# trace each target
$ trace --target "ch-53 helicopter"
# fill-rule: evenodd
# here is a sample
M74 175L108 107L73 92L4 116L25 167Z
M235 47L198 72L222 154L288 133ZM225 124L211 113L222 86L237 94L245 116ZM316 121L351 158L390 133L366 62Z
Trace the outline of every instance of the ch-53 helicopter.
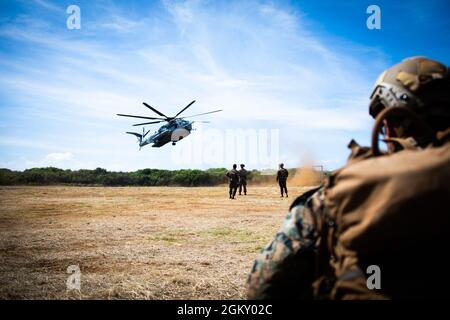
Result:
M164 122L168 123L162 126L153 134L146 139L145 138L150 131L145 132L145 128L143 128L142 134L134 132L125 132L135 136L137 136L140 148L148 144L153 144L152 147L160 147L171 141L172 145L189 135L192 130L193 130L192 125L195 121L189 121L183 119L219 112L224 110L216 110L204 113L197 114L185 117L177 117L195 102L195 100L191 102L174 116L173 117L169 117L144 102L142 104L163 118L141 116L122 114L117 114L118 116L138 118L140 119L157 120L149 122L135 124L132 126L140 126L150 124L154 124ZM197 121L198 122L202 122L207 123L207 121Z

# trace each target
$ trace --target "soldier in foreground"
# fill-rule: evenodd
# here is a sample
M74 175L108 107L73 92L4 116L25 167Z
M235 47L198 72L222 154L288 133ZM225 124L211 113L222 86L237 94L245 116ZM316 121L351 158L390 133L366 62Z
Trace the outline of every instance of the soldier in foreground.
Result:
M284 191L286 195L287 198L288 196L287 183L287 179L289 174L287 170L287 169L284 168L284 164L280 162L279 166L279 170L277 171L277 175L276 180L279 184L281 195L281 197L284 197Z
M239 195L241 195L243 189L245 196L247 193L247 175L248 173L246 169L244 164L242 164L240 165L241 169L239 171Z
M233 164L233 169L227 172L226 175L228 177L229 181L229 198L231 199L235 199L235 197L237 190L239 182L239 172L235 169L237 169L237 165L235 164Z
M248 279L248 299L280 299L284 298L323 299L400 299L449 297L450 278L448 272L447 258L450 223L450 83L449 67L425 58L410 58L385 71L378 79L370 99L369 114L375 118L371 147L361 147L354 141L350 142L351 153L347 165L333 173L321 188L307 192L295 200L282 227L269 245L264 249L255 262ZM378 139L380 129L388 146L388 151L380 151ZM374 282L371 274L378 272Z

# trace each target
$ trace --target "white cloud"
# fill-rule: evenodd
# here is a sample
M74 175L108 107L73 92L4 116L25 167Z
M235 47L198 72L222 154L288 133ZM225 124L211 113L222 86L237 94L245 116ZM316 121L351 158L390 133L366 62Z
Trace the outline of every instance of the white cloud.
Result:
M102 22L98 24L98 26L104 28L123 33L128 32L130 32L143 25L144 21L143 20L139 21L137 21L123 17L123 16L114 15L112 16L108 16L107 18L107 22Z
M47 1L43 0L34 0L34 4L35 3L40 6L46 9L57 12L63 12L64 10L63 8L55 5Z
M75 159L74 154L70 152L53 152L55 153L50 153L39 159L30 159L26 157L21 158L19 163L16 161L15 165L9 166L9 168L22 170L27 168L38 167L48 167L52 166L64 169L75 168L83 168L83 163Z
M69 152L65 152L61 153L51 153L46 155L45 157L45 161L56 163L62 162L65 161L70 160L73 158L73 154Z
M211 11L211 6L199 1L174 2L164 1L169 19L163 13L153 19L135 19L123 12L116 10L91 22L93 27L86 26L90 33L79 37L67 32L54 32L36 16L0 29L0 35L30 46L31 59L10 56L0 64L12 71L0 77L0 82L13 100L22 107L30 122L16 121L15 114L3 119L1 125L2 131L7 133L0 142L9 147L15 145L4 141L21 141L23 130L34 129L36 139L16 144L18 148L24 143L30 148L41 146L42 158L34 164L56 164L74 165L76 159L84 165L92 164L102 166L129 169L139 167L173 167L167 160L170 156L170 148L152 149L148 147L139 153L133 139L123 134L133 122L129 119L117 118L115 113L127 113L149 115L150 111L142 107L141 102L145 100L167 114L174 114L192 99L198 99L190 111L196 114L221 107L226 111L207 117L220 130L241 126L283 128L290 139L283 139L285 149L294 149L299 141L308 139L308 130L313 131L315 136L324 134L341 139L365 129L370 121L366 108L368 92L373 81L362 71L381 64L377 52L369 64L364 64L357 58L327 44L326 40L314 35L303 22L302 12L251 2L229 4L229 10ZM77 159L69 152L47 153L51 150L64 150L69 141L72 150L76 150ZM9 134L8 123L18 123L20 130ZM96 25L107 29L115 41L109 42L104 30L96 30ZM335 149L333 141L323 141L322 148ZM78 150L86 150L83 160ZM319 150L319 158L329 159L329 155L321 155Z

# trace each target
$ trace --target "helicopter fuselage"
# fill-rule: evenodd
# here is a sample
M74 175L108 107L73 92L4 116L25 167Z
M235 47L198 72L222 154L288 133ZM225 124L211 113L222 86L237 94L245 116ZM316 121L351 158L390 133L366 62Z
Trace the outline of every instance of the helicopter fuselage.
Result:
M156 113L160 117L151 117L138 115L122 114L117 114L118 116L135 118L148 120L145 122L132 125L135 126L140 126L165 122L167 123L161 127L147 138L146 137L150 131L145 132L143 127L142 133L126 131L126 133L135 136L138 140L139 146L142 147L151 143L153 147L160 147L170 142L174 145L179 141L187 136L191 133L193 121L183 120L185 119L218 112L223 111L221 109L183 117L177 117L195 102L195 100L191 102L174 116L170 118L145 102L142 102L144 106Z
M190 134L192 127L193 122L180 119L173 119L166 124L162 126L154 133L150 137L142 139L139 144L141 148L142 147L148 144L152 144L152 147L160 147L170 142L174 144Z

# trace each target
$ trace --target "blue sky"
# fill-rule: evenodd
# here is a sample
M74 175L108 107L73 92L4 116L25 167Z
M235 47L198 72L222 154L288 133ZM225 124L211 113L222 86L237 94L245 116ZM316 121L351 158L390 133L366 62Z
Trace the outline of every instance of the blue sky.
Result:
M368 98L377 75L386 68L408 56L424 55L450 64L450 23L447 15L450 5L448 1L196 1L7 1L0 1L0 166L20 170L31 167L54 166L73 169L102 167L112 170L133 170L141 168L201 168L225 166L246 160L245 156L216 157L216 161L175 161L183 147L208 144L200 132L214 132L219 135L229 130L279 130L279 160L291 167L300 165L308 160L332 170L344 164L348 153L346 145L351 138L367 145L373 120L367 114ZM116 117L116 113L151 115L141 104L144 100L165 113L174 114L193 99L198 100L185 115L223 108L223 112L201 119L211 121L174 148L169 145L159 149L148 147L139 150L133 137L125 134L134 122L130 119ZM381 7L381 30L368 30L366 26L366 9L372 3ZM66 8L73 3L81 8L81 30L69 30L66 26ZM259 162L250 167L266 167Z

